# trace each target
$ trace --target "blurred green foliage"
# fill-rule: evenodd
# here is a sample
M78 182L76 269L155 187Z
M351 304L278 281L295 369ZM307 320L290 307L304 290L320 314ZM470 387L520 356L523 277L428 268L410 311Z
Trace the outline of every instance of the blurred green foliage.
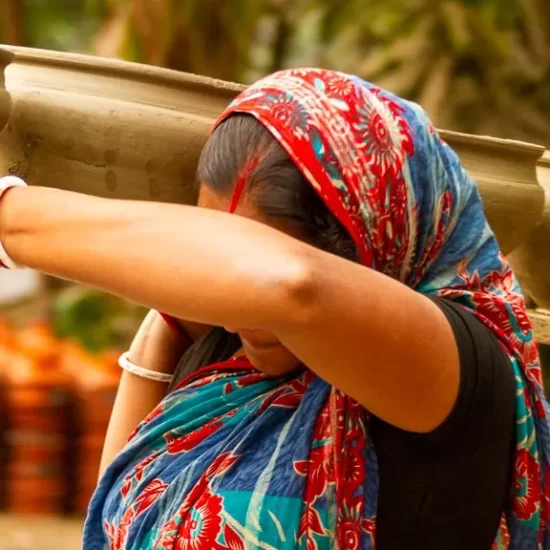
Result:
M100 352L107 348L116 348L123 349L127 346L139 323L145 314L145 309L104 293L80 286L71 285L58 292L53 302L52 321L54 331L58 337L76 339L87 349L91 352Z
M99 2L87 0L1 0L0 5L0 27L2 31L1 41L40 48L82 52L88 52L94 38L100 30L106 13Z

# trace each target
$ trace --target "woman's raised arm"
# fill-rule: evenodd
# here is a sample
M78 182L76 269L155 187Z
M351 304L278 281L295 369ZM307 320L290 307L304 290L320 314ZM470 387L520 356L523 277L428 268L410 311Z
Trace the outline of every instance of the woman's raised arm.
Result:
M101 199L58 190L38 188L13 188L0 202L0 237L10 255L16 262L52 275L93 286L190 321L212 325L271 330L306 366L364 405L376 415L397 426L414 431L428 431L439 425L451 411L458 391L459 363L455 340L444 314L428 299L387 276L316 249L260 223L241 217L197 207Z
M147 202L108 200L60 190L34 187L12 189L0 201L0 237L8 253L16 263L65 279L96 287L176 317L209 325L234 324L236 318L246 326L268 328L286 321L291 313L288 307L303 276L298 251L306 246L271 228L254 221L224 213L195 207Z

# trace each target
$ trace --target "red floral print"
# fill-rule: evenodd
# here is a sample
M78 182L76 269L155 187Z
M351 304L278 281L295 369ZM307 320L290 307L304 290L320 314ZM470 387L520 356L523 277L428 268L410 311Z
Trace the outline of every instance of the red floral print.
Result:
M168 484L159 479L155 479L148 484L143 490L143 491L134 502L133 506L137 506L136 515L139 515L152 506L157 499L162 495L167 488Z
M222 500L220 496L210 494L209 489L205 489L196 505L191 508L183 520L182 526L179 532L177 547L178 550L212 550L217 544L216 540L221 531L221 522Z
M526 520L531 518L534 513L539 509L540 495L540 489L537 482L540 476L539 465L533 456L526 449L522 449L517 452L514 475L514 481L516 492L516 497L514 501L514 510L520 519Z
M187 434L179 436L169 433L165 436L166 444L166 449L169 454L176 454L189 451L193 449L223 426L222 422L218 420L207 423L200 428Z

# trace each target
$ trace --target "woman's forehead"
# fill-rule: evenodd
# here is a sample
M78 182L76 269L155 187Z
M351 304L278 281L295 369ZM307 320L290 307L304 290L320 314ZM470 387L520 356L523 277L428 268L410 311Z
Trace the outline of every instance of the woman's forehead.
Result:
M224 211L228 211L230 203L230 198L224 196L216 193L208 186L202 183L201 182L199 189L198 200L197 205L200 207L206 208L214 210Z

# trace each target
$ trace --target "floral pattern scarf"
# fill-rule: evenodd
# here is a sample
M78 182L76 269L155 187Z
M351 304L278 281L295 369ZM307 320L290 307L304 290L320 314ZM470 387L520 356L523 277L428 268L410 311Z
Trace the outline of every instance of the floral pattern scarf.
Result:
M277 381L253 369L244 358L200 369L181 383L141 424L105 474L91 502L85 530L85 550L121 549L210 550L371 549L375 547L378 480L376 453L369 435L369 413L359 404L308 371ZM424 294L452 299L470 310L500 338L512 361L517 387L517 414L514 480L508 509L504 511L493 549L550 549L549 429L538 355L520 289L486 221L478 191L451 148L443 142L421 108L356 77L312 68L278 72L249 87L227 108L220 120L236 112L252 114L271 132L354 239L364 265L389 275Z

